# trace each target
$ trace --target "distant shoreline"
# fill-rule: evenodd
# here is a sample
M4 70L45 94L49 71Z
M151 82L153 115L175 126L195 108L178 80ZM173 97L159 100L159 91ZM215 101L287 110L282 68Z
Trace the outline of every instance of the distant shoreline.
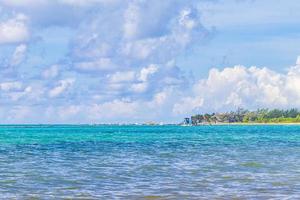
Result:
M212 123L210 124L208 123L196 125L191 125L194 126L211 126L226 125L247 125L251 126L256 125L300 125L300 123L288 123L290 122L284 123L272 123L274 122L270 123L272 122L268 123L260 123L256 122L250 123L243 123L236 122L232 123Z
M96 126L94 127L101 126L177 126L188 127L207 126L254 126L258 126L271 125L275 126L275 125L279 126L288 125L300 126L300 123L242 123L234 122L232 123L206 123L195 125L185 125L179 124L173 123L175 124L170 123L166 124L0 124L0 127L8 126L9 127L38 127L40 126L44 127L67 126L86 126L91 127Z
M223 113L213 113L197 114L190 117L186 117L181 124L188 125L214 125L214 124L218 125L222 125L222 124L226 125L230 124L231 125L300 125L300 111L296 108L286 109L288 110L275 109L269 110L268 108L258 109L256 111L252 111L246 110L242 108L238 108L236 111L232 111Z

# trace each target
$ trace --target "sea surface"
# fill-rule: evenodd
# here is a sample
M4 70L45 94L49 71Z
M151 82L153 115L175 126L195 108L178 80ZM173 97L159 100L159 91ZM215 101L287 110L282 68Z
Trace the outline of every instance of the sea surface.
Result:
M169 199L300 199L300 126L287 125L277 126L270 125L252 126L207 126L191 127L169 126L128 126L48 125L1 125L0 130L0 199Z

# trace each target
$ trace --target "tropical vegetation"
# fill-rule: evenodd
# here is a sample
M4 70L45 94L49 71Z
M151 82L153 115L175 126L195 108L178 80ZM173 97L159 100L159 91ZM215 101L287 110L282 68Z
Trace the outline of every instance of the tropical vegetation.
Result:
M300 111L295 108L285 110L279 109L259 109L255 111L251 111L240 108L235 111L228 112L222 113L212 113L198 114L191 117L191 124L196 125L210 123L208 124L217 123L300 123Z

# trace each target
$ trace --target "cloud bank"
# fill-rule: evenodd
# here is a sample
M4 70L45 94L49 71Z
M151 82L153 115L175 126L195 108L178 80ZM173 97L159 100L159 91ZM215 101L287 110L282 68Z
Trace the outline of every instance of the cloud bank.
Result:
M223 69L224 70L211 69L207 79L199 80L193 87L193 95L182 99L179 103L175 105L175 112L184 113L188 110L192 112L199 111L213 111L228 110L240 107L251 109L262 108L281 108L300 107L300 64L298 60L295 66L288 68L288 72L284 74L278 73L267 68L249 67L249 68L240 65ZM198 102L194 101L198 98Z

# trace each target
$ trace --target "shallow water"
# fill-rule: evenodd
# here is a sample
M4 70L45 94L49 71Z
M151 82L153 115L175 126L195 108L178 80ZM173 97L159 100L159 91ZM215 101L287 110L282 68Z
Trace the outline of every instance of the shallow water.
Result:
M190 127L167 126L32 126L0 126L0 199L131 199L300 199L300 126L212 126Z

